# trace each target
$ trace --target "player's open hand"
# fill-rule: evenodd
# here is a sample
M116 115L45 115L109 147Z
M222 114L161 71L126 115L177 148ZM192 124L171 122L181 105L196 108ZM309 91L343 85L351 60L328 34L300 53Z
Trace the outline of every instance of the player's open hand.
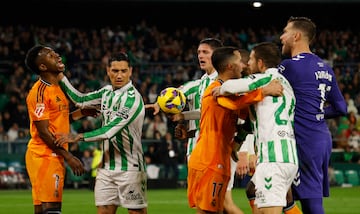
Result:
M71 134L56 134L56 139L54 143L55 145L60 147L67 143L74 143L78 142L81 138L82 137L78 134L74 134L70 133Z
M275 80L277 79L273 80L267 85L263 87L263 94L266 96L282 96L283 94L283 87L279 80Z
M60 81L61 81L61 80L64 76L64 74L65 73L61 72L57 75L57 80Z
M239 178L243 179L247 174L249 170L249 164L247 154L247 152L238 152L238 159L236 167L236 172Z
M220 97L220 88L222 87L218 86L216 88L215 86L212 90L212 95L214 98L215 100L219 95Z
M82 163L77 157L73 156L72 157L67 159L66 161L68 165L69 165L72 170L72 172L75 174L73 175L79 176L83 175L85 173L85 169Z
M155 115L159 113L160 112L160 108L157 102L156 102L152 104L147 104L143 105L145 106L145 110L146 109L152 108L154 110L153 115Z

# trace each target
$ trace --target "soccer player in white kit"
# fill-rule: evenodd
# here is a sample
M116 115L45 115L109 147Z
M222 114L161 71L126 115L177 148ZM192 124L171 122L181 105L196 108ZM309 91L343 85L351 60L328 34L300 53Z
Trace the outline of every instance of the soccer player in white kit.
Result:
M81 93L73 87L65 76L62 77L60 84L62 89L77 106L81 108L98 107L102 117L102 127L95 130L83 133L73 134L59 137L55 144L74 143L81 141L87 142L102 141L101 147L103 152L102 161L97 171L94 193L98 213L110 213L115 214L119 205L128 209L128 213L135 214L147 214L147 184L146 165L141 141L141 137L145 113L143 98L131 82L132 68L128 56L124 53L120 53L112 55L108 62L107 71L111 85L107 85L95 91L87 93Z
M286 195L296 174L298 167L298 160L293 125L294 118L295 98L291 85L288 82L278 71L276 67L279 63L281 59L280 51L275 44L267 42L256 45L250 53L249 68L254 73L248 77L224 82L219 91L214 91L214 95L236 94L245 92L268 84L271 80L276 79L282 83L283 87L283 95L279 97L265 97L264 100L250 107L250 117L254 130L254 134L258 157L257 167L252 179L255 185L256 195L255 202L256 208L263 213L277 213L281 214L284 206L286 206Z

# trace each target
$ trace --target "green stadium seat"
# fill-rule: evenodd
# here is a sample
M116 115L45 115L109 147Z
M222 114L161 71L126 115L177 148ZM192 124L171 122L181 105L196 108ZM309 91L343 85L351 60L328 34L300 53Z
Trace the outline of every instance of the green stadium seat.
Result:
M360 183L360 181L358 173L356 170L347 170L346 169L345 174L347 180L347 184L348 183L354 186L358 186Z
M86 181L86 174L84 174L80 176L75 175L72 171L70 166L66 165L66 184L71 185L76 189L78 189L80 185L88 183Z
M188 171L187 170L187 166L184 164L178 164L179 174L178 179L179 181L183 180L187 180Z
M344 162L344 152L333 152L331 153L331 157L330 159L331 163L337 163Z
M187 185L187 180L188 170L186 165L184 164L178 164L179 175L178 176L178 183L180 187L186 187Z
M0 94L0 101L1 99L0 106L0 112L2 112L9 101L9 96L6 94Z
M344 184L345 180L344 178L344 174L342 170L334 170L335 179L336 185L342 186L340 185Z

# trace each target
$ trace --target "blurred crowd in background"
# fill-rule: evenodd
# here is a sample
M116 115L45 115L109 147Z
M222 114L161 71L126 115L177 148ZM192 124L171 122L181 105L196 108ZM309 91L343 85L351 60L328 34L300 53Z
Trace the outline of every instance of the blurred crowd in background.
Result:
M28 91L38 76L28 71L24 66L24 60L27 50L37 43L45 44L54 48L62 57L67 68L66 74L76 88L83 92L96 90L108 83L106 72L106 64L111 53L123 51L127 53L131 58L134 68L132 78L133 84L138 88L142 95L145 103L154 103L160 91L169 86L177 87L190 80L200 78L203 73L198 67L196 50L200 40L209 37L215 37L221 39L225 45L231 45L250 50L255 43L267 41L279 43L279 36L282 31L281 27L271 26L247 28L229 29L223 27L213 30L208 28L188 27L183 27L171 32L160 31L156 26L150 25L144 20L133 26L107 26L83 29L51 26L19 25L0 26L0 142L11 142L29 139L29 122L25 101ZM340 30L319 29L316 40L312 47L312 51L324 59L333 66L338 83L348 104L348 116L327 121L334 140L333 146L334 150L349 151L353 155L344 157L344 161L349 162L359 163L360 139L360 121L359 117L360 101L360 31ZM185 153L186 147L186 141L181 141L173 138L173 130L176 124L168 120L165 114L153 115L152 110L147 110L143 133L143 138L146 143L145 153L148 163L163 163L170 160L174 164L186 163ZM100 119L88 117L72 124L72 132L85 132L100 126ZM85 151L92 150L97 146L98 142L70 146L71 151L82 157ZM175 157L162 156L169 153L162 150L175 150Z

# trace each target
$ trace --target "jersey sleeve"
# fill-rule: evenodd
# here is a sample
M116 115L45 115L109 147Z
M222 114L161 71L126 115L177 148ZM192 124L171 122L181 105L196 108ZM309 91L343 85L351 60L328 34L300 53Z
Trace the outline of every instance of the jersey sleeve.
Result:
M47 87L42 87L38 90L42 93L30 93L27 99L27 106L29 114L29 116L33 122L34 121L49 120L50 116L49 105L49 100L46 98L48 97L47 92L45 89Z
M193 96L197 93L199 87L200 81L201 80L192 80L194 81L189 81L177 88L182 91L187 98Z
M124 103L119 109L116 113L116 117L115 117L105 125L98 129L88 132L84 133L84 141L99 141L103 140L110 139L116 135L120 130L125 128L131 123L138 117L144 114L144 106L142 98L140 95L134 97L134 88L128 90L126 97L122 97L122 103Z
M92 108L101 104L101 99L102 95L104 92L104 88L92 92L86 93L82 93L73 87L69 80L64 76L62 80L59 83L62 89L75 104L77 107L82 108L87 108L91 107Z
M257 89L247 93L243 94L239 96L234 95L230 96L219 96L217 99L218 104L224 107L232 110L236 110L245 108L252 104L256 103L260 101L264 98L264 96L262 92L262 89Z
M333 81L330 92L327 99L329 101L328 105L324 108L325 116L326 119L333 118L340 116L344 116L348 113L347 110L347 105L345 100L338 86L337 81Z
M258 74L253 74L248 76L248 77L236 79L232 79L225 81L222 85L220 89L220 94L224 95L227 94L239 94L251 91L263 86L267 85L272 79L272 74L260 73Z
M293 71L297 70L293 67L294 65L295 64L290 61L293 59L285 59L280 63L278 67L279 73L281 73L290 83L291 84L295 83L300 77L297 76L299 75L295 72ZM292 71L294 72L291 72Z

